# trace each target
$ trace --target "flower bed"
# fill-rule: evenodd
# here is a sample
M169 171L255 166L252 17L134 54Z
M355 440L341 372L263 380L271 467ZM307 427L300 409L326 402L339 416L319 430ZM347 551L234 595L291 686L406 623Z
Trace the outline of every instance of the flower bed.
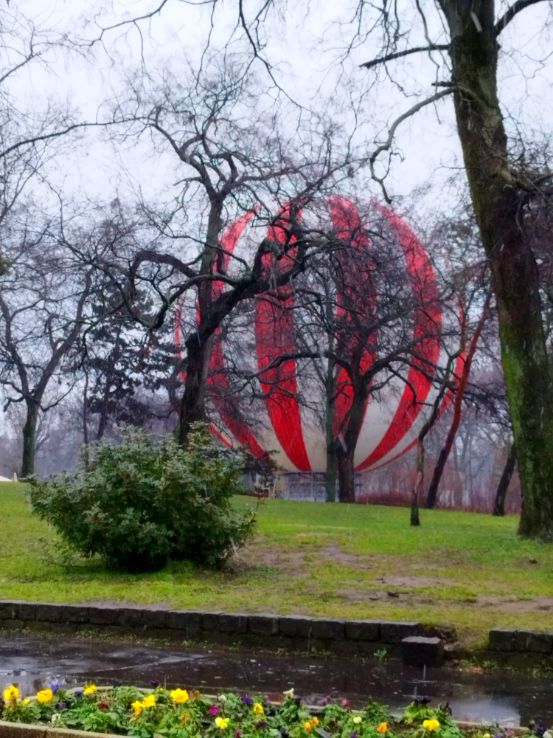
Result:
M3 690L0 719L9 722L49 728L133 736L139 738L490 738L509 738L513 731L463 727L455 722L447 709L431 707L423 703L411 703L400 718L393 718L386 707L379 703L369 703L363 710L352 710L346 699L339 703L327 701L315 707L306 705L291 690L284 692L282 701L275 705L263 697L228 693L210 698L197 692L179 688L170 690L160 687L148 691L130 686L99 688L90 683L81 689L64 689L55 684L31 696L23 696L16 685L9 685ZM553 738L541 725L535 732L541 738Z

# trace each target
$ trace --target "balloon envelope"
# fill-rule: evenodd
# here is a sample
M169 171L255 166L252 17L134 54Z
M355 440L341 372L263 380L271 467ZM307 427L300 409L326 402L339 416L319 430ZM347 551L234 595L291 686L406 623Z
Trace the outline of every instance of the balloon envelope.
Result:
M292 358L297 350L298 315L294 305L294 291L289 285L278 289L278 299L259 296L252 312L248 335L243 333L240 360L243 366L258 376L256 398L236 397L228 371L229 350L220 330L215 334L208 382L210 399L214 412L214 427L228 445L247 448L254 456L261 458L269 453L280 468L290 471L322 472L326 470L325 400L323 384L302 359ZM325 202L328 225L338 238L352 242L349 261L340 266L355 271L355 255L378 247L367 222L374 218L384 222L403 267L406 281L415 305L411 320L415 357L395 378L391 376L381 391L369 396L364 408L364 416L355 452L355 467L359 471L378 467L398 457L413 445L437 392L432 380L438 366L445 364L441 335L442 318L435 272L426 250L407 222L385 206L372 203L370 213L361 212L355 203L341 196L331 196ZM234 260L247 262L247 254L261 242L255 212L248 212L233 223L224 233L221 242L223 257L219 270L229 271ZM352 403L352 387L344 369L337 372L337 394L333 421L335 441L341 444ZM369 321L378 310L378 295L369 293L358 306ZM269 229L268 236L279 244L289 237L276 221ZM367 369L379 357L377 348L373 351L367 348L362 358ZM181 341L181 318L179 314L175 329L177 344ZM223 282L213 282L214 297L225 289ZM287 216L286 206L278 213L284 223ZM337 294L338 312L343 302ZM309 215L300 212L298 217L307 219ZM293 259L293 249L285 259ZM287 263L280 263L279 268L287 268Z

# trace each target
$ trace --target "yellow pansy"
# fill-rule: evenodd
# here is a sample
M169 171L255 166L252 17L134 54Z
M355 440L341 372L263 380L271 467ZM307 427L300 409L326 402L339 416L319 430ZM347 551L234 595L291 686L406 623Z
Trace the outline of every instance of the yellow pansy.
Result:
M353 717L353 722L356 726L357 725L361 724L362 720L362 717L358 715L357 715Z
M37 702L42 703L47 703L52 701L53 697L53 693L52 689L48 688L38 691L36 697Z
M438 720L434 719L425 719L422 724L424 729L430 732L437 730L440 726L440 724Z
M13 684L9 684L3 691L3 699L6 704L11 703L15 703L19 698L20 693L18 687Z
M141 701L137 700L138 701L134 701L131 705L131 709L132 707L135 716L139 716L141 713L143 708L142 703Z
M310 733L319 723L319 719L315 716L316 717L311 717L309 720L304 723L304 730L308 733Z
M229 724L229 720L228 718L218 717L220 716L216 717L214 722L215 722L216 727L220 729L220 730L224 730L228 728Z
M255 704L254 702L252 709L254 714L259 715L263 715L265 714L263 705L261 703L257 702Z
M177 704L182 704L188 702L190 698L188 691L178 688L170 691L170 696L172 701Z
M142 703L142 707L145 708L150 708L155 706L156 704L156 697L154 693L147 695L143 698Z
M83 695L86 696L90 696L96 693L97 689L97 685L90 683L92 684L87 684L83 690Z

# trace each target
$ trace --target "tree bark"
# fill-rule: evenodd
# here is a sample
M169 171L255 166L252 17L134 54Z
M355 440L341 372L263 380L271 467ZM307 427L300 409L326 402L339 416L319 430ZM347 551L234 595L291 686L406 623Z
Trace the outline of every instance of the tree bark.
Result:
M368 389L367 383L358 377L353 380L354 392L346 428L342 438L337 441L337 453L339 496L339 502L355 502L355 482L354 461L355 451L364 419Z
M39 409L37 404L30 400L27 404L27 409L25 422L22 433L23 441L23 450L21 471L20 478L26 478L34 474L35 466L36 444L36 435Z
M355 484L354 461L354 453L355 449L351 450L347 449L340 449L337 456L339 495L339 502L344 503L355 503Z
M450 54L452 65L456 119L475 215L492 272L492 284L497 303L502 360L523 497L519 534L553 541L553 383L551 367L548 358L542 320L538 269L524 230L522 202L524 191L509 166L507 140L497 93L497 66L498 46L494 24L494 0L474 0L470 3L459 0L439 0L450 30Z
M410 526L420 526L419 501L422 490L424 478L424 464L425 456L424 437L419 437L417 443L417 451L416 474L415 482L413 486L411 495L410 518Z
M83 400L82 405L82 425L83 439L82 458L84 467L87 471L90 467L89 429L88 397L89 375L86 367L85 366L84 375Z
M179 412L178 441L181 445L185 445L191 426L194 422L206 422L206 410L205 405L206 397L207 379L211 355L211 347L212 341L209 339L202 344L198 343L199 337L196 332L186 341L187 351L186 376L184 390L180 403Z
M325 496L326 502L336 502L336 497L337 468L336 449L336 442L334 436L334 426L336 395L335 364L333 360L329 357L327 369L325 391L326 408L325 417L326 453Z
M505 501L509 486L516 464L516 455L515 444L512 443L509 452L500 480L497 488L494 506L492 515L496 516L505 516Z

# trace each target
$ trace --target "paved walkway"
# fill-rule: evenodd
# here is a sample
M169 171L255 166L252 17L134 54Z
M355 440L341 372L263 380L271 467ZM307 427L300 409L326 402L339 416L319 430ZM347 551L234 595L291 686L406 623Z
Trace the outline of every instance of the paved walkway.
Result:
M327 656L286 656L234 650L152 646L124 641L77 638L61 634L43 635L20 635L4 631L0 638L0 688L12 681L18 682L24 691L32 692L56 679L63 678L71 685L81 684L89 678L103 684L132 683L148 687L154 682L200 689L211 694L224 689L235 689L278 696L280 691L292 687L310 703L326 695L338 698L348 697L353 703L364 704L370 699L382 700L396 708L404 707L414 696L432 698L433 705L450 701L455 718L471 720L494 720L517 724L536 718L549 724L553 723L553 704L551 700L551 680L512 673L497 675L458 672L448 669L422 671L402 666L396 662L381 664L376 659Z

